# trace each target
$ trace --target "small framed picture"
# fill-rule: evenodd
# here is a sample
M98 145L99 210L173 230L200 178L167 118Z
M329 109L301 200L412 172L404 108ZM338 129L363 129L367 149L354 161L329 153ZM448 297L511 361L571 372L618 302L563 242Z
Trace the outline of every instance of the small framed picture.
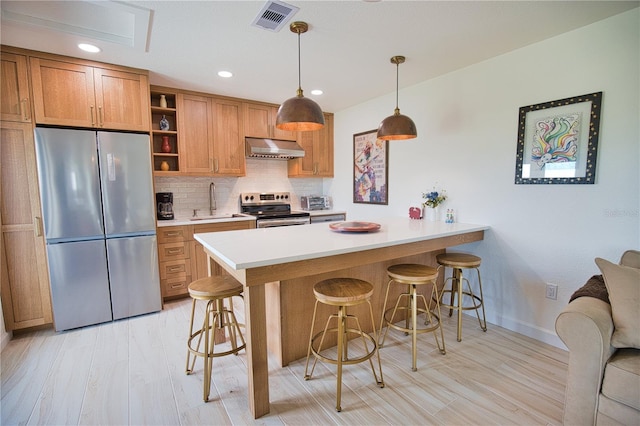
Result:
M354 134L353 138L354 144L354 176L353 199L354 203L380 204L384 205L388 205L388 142L377 138L377 130L370 131Z
M515 184L591 184L595 183L596 164L601 110L602 92L598 92L549 102L521 107L519 113L515 180Z

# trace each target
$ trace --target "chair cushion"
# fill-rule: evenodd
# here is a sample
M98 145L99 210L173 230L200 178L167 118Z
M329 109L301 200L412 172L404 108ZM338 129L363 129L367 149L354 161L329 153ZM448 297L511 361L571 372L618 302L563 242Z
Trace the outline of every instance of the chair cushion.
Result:
M631 407L640 411L640 350L636 349L627 348L618 350L611 358L606 365L602 388L602 394L611 399L620 403Z
M595 262L603 274L611 305L613 322L615 328L611 338L611 345L617 348L633 348L640 349L640 296L640 269L633 268L615 264L600 258L596 258Z

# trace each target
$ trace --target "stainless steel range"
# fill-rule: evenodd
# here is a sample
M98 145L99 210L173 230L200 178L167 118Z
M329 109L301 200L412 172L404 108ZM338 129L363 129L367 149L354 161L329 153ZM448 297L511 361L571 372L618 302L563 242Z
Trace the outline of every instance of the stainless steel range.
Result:
M240 193L240 209L241 213L256 216L256 228L262 228L310 224L310 215L308 212L296 211L291 211L291 198L289 192L275 192L271 193Z

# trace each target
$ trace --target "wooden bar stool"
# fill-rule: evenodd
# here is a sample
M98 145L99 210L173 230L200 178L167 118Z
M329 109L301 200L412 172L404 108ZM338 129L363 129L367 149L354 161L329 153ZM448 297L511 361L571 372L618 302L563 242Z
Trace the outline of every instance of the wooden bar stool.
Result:
M449 267L453 269L452 276L446 279L444 285L451 280L451 289L448 290L443 288L440 295L441 306L449 309L449 317L454 309L458 311L457 337L457 341L462 341L462 310L475 310L481 329L486 333L486 321L479 267L481 263L481 258L472 254L462 253L444 253L436 256L436 261L440 265L437 269ZM464 278L463 273L464 269L475 269L477 273L479 288L479 295L474 294L467 278ZM450 294L450 303L446 304L442 303L445 292ZM471 304L463 305L463 296L469 296ZM463 290L463 283L467 283L467 290ZM482 321L478 312L480 308L482 311Z
M387 272L390 279L388 283L382 312L380 330L382 334L383 325L387 327L378 346L383 346L389 327L412 335L412 370L417 372L417 335L421 333L433 332L437 347L442 354L446 354L444 336L440 320L441 315L438 291L436 281L438 274L437 269L422 264L399 264L388 267ZM407 291L399 295L393 308L386 310L387 306L390 288L392 283L397 283L407 285ZM435 299L435 312L431 312L430 306L428 305L425 297L417 292L418 286L432 284L430 299ZM396 324L395 316L398 311L405 311L405 322L404 327ZM417 318L421 313L425 314L425 327L419 328ZM423 300L424 308L418 306L418 299ZM442 347L438 338L438 328L442 341ZM401 305L402 300L406 300L405 304ZM390 317L386 314L391 313Z
M337 365L337 394L336 411L341 412L341 399L342 371L343 365L355 364L369 360L377 386L384 388L380 357L378 351L377 336L370 299L373 292L373 285L360 279L348 278L332 278L318 282L314 286L314 293L316 300L310 334L304 379L309 380L313 374L318 358L322 361ZM369 306L374 337L364 332L357 317L347 314L347 307L367 302ZM334 306L338 307L338 313L330 315L322 332L313 335L318 303ZM323 347L327 333L336 333L337 345L337 354L334 359L322 354L323 350L328 349ZM362 345L352 344L352 351L356 350L356 357L349 358L349 334L360 338L355 341L361 341ZM377 354L378 362L379 380L371 358ZM310 355L314 354L314 361L310 371L308 371ZM337 327L329 328L330 323L333 318L337 319ZM348 327L347 320L353 323L353 327ZM319 343L315 345L319 337Z
M202 357L204 362L204 377L203 398L206 403L209 399L213 358L234 354L245 348L246 344L240 329L241 324L237 322L233 309L232 297L237 296L242 297L243 286L232 277L227 275L202 278L192 282L188 287L189 295L193 298L190 322L190 331L187 343L187 349L186 374L193 373L197 357ZM197 299L207 301L202 327L194 331L193 327ZM216 333L229 336L230 348L225 345L222 350L216 352ZM204 335L204 349L200 352L200 345ZM229 309L224 304L225 298L229 300ZM193 346L194 340L197 340L195 347ZM242 345L237 345L239 339Z

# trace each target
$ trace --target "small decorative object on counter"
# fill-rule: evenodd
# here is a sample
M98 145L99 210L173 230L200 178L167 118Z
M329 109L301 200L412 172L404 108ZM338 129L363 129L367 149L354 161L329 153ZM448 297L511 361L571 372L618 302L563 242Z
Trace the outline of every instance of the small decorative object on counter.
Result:
M409 210L409 217L412 219L421 219L422 217L422 212L420 208L416 207L410 207Z
M171 153L172 149L170 144L169 141L169 136L163 136L162 139L161 151L164 153Z
M165 115L163 115L159 123L160 130L166 131L170 129L170 125Z
M162 161L160 165L160 170L163 171L169 171L170 169L170 167L167 161Z
M439 220L439 211L438 207L447 199L447 195L445 190L436 190L436 187L434 186L431 192L422 193L422 198L425 200L422 204L425 211L424 217L425 215L428 219L426 220L435 221Z
M160 99L159 106L162 108L167 108L167 103L166 96L163 94L160 95Z
M448 223L453 223L455 222L454 217L454 210L452 209L447 209L446 218L445 222Z

